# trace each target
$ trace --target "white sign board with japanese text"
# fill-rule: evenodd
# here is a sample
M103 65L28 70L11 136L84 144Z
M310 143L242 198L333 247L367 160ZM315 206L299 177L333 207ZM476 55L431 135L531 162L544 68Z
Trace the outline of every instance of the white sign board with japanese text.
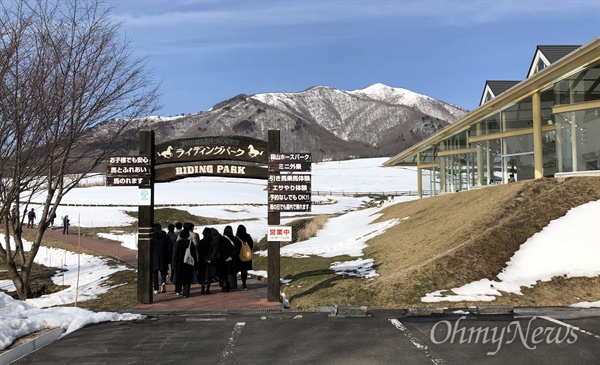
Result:
M268 241L291 242L292 240L292 226L268 226L268 232L267 239Z

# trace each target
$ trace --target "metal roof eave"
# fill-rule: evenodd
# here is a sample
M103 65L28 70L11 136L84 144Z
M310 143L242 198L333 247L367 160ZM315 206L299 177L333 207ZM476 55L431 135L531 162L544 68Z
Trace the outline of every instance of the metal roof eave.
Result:
M446 137L453 134L470 127L470 124L508 106L516 103L540 90L544 89L550 85L556 80L581 68L600 60L600 36L576 50L569 56L563 58L547 67L537 74L527 79L512 87L488 102L475 109L465 116L444 129L394 156L384 163L383 166L392 166L412 155L416 155L420 151L427 149L438 143Z

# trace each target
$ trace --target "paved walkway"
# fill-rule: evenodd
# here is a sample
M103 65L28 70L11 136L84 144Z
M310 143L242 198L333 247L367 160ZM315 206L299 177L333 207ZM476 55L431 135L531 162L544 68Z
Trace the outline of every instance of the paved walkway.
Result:
M217 282L211 285L211 295L200 295L200 285L193 285L189 299L174 294L174 285L168 284L165 293L153 294L153 304L139 304L132 306L127 310L144 312L149 311L219 311L223 312L242 311L267 311L283 309L281 302L267 302L267 284L259 280L249 278L247 282L248 290L243 291L239 290L226 293L221 292ZM62 227L45 231L44 237L61 241L95 251L104 256L110 256L122 261L133 267L137 267L137 250L131 250L113 242L77 235L77 230L72 230L69 235L62 235ZM23 228L26 233L35 234L34 230ZM240 288L242 282L238 280Z

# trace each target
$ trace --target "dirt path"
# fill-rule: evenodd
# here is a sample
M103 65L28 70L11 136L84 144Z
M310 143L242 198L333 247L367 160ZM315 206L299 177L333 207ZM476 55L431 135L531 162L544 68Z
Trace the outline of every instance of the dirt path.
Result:
M78 235L76 230L71 230L69 235L62 234L62 228L57 228L53 229L45 230L44 237L71 244L75 247L79 246L96 252L104 256L112 257L124 262L133 267L137 267L137 251L135 250L129 249L117 243L95 238L91 238L86 236ZM36 230L27 228L23 228L24 232L32 235L36 234Z

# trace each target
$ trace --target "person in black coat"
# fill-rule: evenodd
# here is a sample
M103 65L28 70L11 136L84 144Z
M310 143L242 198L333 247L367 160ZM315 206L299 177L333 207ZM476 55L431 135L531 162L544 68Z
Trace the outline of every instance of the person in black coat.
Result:
M181 295L185 298L189 297L191 284L192 284L195 265L188 265L184 261L185 253L188 247L190 247L190 252L194 259L195 264L197 263L197 255L195 246L190 239L190 233L184 228L179 235L179 237L174 246L173 251L173 259L172 263L175 279L175 291L177 295Z
M223 292L229 292L234 286L236 270L233 258L234 256L239 255L239 249L236 255L235 245L231 240L222 235L215 229L211 227L211 235L218 248L217 273L219 280L219 284L221 287Z
M158 294L159 290L159 283L158 276L160 271L161 280L160 291L165 294L166 290L166 283L168 271L168 265L170 261L169 252L170 239L162 229L160 224L157 223L153 225L152 244L152 250L153 254L152 259L152 275L154 294Z
M245 225L238 225L236 232L236 236L242 241L248 244L252 252L254 244L252 237L248 234ZM239 268L241 273L242 286L242 290L247 290L246 281L247 283L248 270L252 270L252 260L246 261L240 261L239 265L240 264Z
M212 280L216 277L216 261L218 254L218 247L213 242L211 234L211 229L207 227L202 232L203 238L199 241L198 248L198 281L201 286L201 295L210 294L210 288Z
M242 244L240 239L234 236L232 226L226 226L224 230L223 235L225 237L229 244L233 246L233 250L228 258L231 262L228 268L228 281L230 285L231 289L237 289L237 274L239 271L240 264L240 260L239 255Z
M175 229L175 225L173 224L168 224L168 228L167 235L170 239L169 250L168 249L169 265L169 273L167 276L167 280L173 280L173 272L172 265L173 247L175 243L177 240L177 233L176 235L174 231Z
M69 229L70 223L69 216L67 215L65 215L62 220L63 220L63 234L69 234Z
M223 238L216 228L210 228L210 232L213 246L216 250L216 255L214 263L216 271L216 279L218 280L220 288L223 288L223 277L222 273L224 264L222 262L220 251L220 245Z

